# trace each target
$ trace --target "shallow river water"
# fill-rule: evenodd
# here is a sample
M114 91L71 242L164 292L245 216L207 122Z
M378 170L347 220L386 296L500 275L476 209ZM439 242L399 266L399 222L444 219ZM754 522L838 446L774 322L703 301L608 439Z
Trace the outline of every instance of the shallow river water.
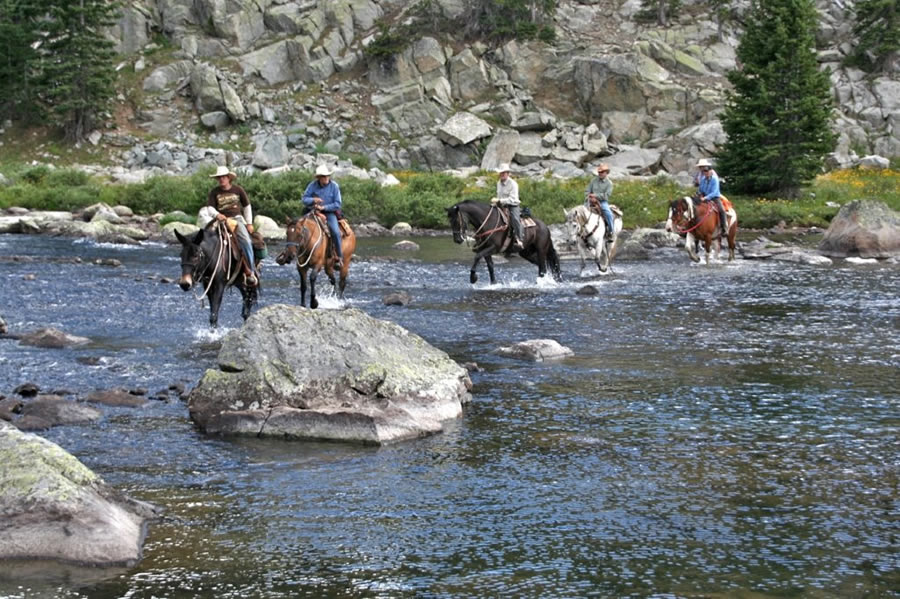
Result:
M591 281L600 294L581 297L575 262L563 261L564 283L536 282L536 268L517 260L496 266L500 285L468 284L470 253L446 237L419 239L419 253L391 250L394 239L362 239L343 302L325 296L323 309L354 307L396 322L463 362L476 361L485 371L473 373L473 400L462 418L438 436L381 448L203 436L192 427L183 400L151 401L145 408L104 408L104 419L91 425L58 427L43 433L121 490L166 508L164 517L150 526L143 560L131 569L91 570L21 562L0 565L0 597L753 597L885 597L900 596L900 266L894 264L817 266L741 260L732 265L696 266L681 252L662 253L649 262L619 262L614 275ZM63 350L27 348L10 339L0 340L0 394L24 382L81 396L96 389L144 387L153 395L176 382L191 388L214 362L222 336L240 325L238 293L226 294L218 331L207 328L208 309L160 277L178 278L177 248L151 244L138 248L46 237L0 235L0 313L14 333L49 326L92 338L89 345ZM575 351L572 359L536 364L499 357L497 347L532 338L552 338ZM262 304L297 303L300 289L294 267L279 267L266 260ZM414 297L408 307L383 307L381 296L403 288ZM118 258L120 268L91 264L95 258ZM54 258L81 255L83 264L56 262Z

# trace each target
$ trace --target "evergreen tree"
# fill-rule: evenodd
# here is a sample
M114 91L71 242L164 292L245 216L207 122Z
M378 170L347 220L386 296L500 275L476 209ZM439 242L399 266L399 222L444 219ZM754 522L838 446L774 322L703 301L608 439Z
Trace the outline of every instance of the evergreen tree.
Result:
M674 16L678 14L682 6L681 0L642 0L641 5L641 9L636 15L639 20L646 21L655 21L658 26L666 27Z
M39 41L38 18L42 11L34 0L0 0L0 118L21 119L34 120L37 114L33 108L35 97L35 81L39 66L38 55L34 45Z
M727 74L733 86L721 120L728 139L719 156L718 169L736 190L751 192L767 192L778 191L792 194L820 172L825 154L834 149L835 137L830 128L833 104L828 73L818 69L814 41L817 14L812 0L755 0L747 25L737 50L739 68Z
M93 129L99 114L108 104L114 93L113 43L103 35L104 29L113 25L118 6L108 0L73 0L66 2L50 2L45 0L48 18L46 40L42 48L44 53L42 87L43 99L63 129L67 140L74 142L81 141Z
M891 71L900 51L900 0L859 0L855 7L855 18L854 31L858 41L853 53L849 57L849 63L871 71L878 70Z

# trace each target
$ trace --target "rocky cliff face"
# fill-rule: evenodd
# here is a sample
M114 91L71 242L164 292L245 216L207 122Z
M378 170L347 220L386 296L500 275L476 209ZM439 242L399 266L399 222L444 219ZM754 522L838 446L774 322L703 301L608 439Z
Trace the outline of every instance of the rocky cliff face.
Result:
M142 93L132 95L133 124L161 141L141 142L123 128L112 128L93 141L121 146L121 159L129 170L183 172L226 162L251 170L311 166L322 152L360 154L382 168L491 168L509 161L520 174L578 175L601 158L612 165L614 174L685 173L697 157L709 155L725 138L717 116L723 105L727 71L734 68L738 32L705 19L701 6L686 4L681 22L664 29L635 24L638 0L561 0L555 16L558 44L510 42L495 49L479 43L469 45L424 31L401 53L385 60L369 58L363 49L376 38L378 21L403 22L415 1L392 0L141 0L129 3L113 33L124 56L123 67L139 71ZM851 165L863 154L900 155L900 83L896 74L873 78L839 65L849 46L852 17L846 2L821 0L820 57L821 66L831 68L840 142L830 161L836 166ZM454 18L464 12L462 0L438 0L443 15ZM212 150L245 137L253 143L242 151ZM175 51L153 51L164 38Z

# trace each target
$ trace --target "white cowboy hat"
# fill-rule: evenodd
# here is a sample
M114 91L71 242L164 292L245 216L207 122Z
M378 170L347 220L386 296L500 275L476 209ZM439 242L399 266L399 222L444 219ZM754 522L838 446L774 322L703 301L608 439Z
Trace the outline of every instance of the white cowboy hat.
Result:
M499 174L505 172L511 172L511 168L509 163L501 163L495 170L495 172Z
M610 172L610 168L608 164L606 163L602 163L602 162L597 165L597 170L598 172L602 171L606 172Z
M324 176L330 176L334 173L326 164L322 164L317 166L315 173L315 177Z
M226 166L219 166L214 174L210 175L211 178L217 178L223 176L228 176L230 180L234 181L233 180L238 176Z
M699 168L702 167L712 167L712 164L707 159L703 158L699 159L695 167Z

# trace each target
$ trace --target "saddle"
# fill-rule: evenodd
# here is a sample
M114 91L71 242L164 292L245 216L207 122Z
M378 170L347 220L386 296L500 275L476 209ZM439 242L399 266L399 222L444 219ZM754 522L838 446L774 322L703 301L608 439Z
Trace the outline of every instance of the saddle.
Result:
M237 221L231 218L225 219L226 228L229 234L229 244L232 258L236 260L244 261L244 256L239 244L239 241L236 233ZM255 231L250 234L251 244L253 248L254 260L256 264L250 266L252 270L263 259L268 255L266 243L261 233Z
M620 218L624 216L624 212L615 204L609 204L609 207L613 214L619 216ZM590 211L594 213L602 216L602 213L600 211L599 203L597 204L592 204L590 207Z
M537 226L534 220L530 215L530 212L527 207L523 207L520 214L520 218L523 228L528 228ZM510 225L510 219L508 209L506 206L498 206L501 212L502 221L508 228Z

